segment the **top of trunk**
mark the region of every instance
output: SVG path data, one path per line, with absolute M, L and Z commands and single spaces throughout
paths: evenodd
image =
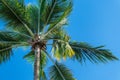
M 30 40 L 29 42 L 31 45 L 33 50 L 34 50 L 39 47 L 41 49 L 46 49 L 46 41 L 42 39 L 40 35 L 36 34 L 34 35 L 34 39 Z

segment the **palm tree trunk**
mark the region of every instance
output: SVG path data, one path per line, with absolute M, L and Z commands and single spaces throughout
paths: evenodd
M 34 69 L 34 80 L 40 80 L 40 57 L 41 51 L 39 47 L 37 47 L 35 51 L 35 56 Z

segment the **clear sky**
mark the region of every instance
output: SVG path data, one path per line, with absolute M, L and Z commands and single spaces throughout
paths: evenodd
M 67 28 L 67 30 L 72 39 L 78 41 L 87 42 L 93 46 L 106 45 L 106 48 L 111 50 L 114 54 L 116 56 L 119 58 L 120 58 L 120 0 L 74 0 L 74 3 L 73 10 L 69 18 L 69 25 Z M 77 79 L 78 80 L 120 80 L 120 61 L 116 61 L 110 62 L 106 64 L 101 64 L 103 63 L 98 64 L 94 64 L 87 62 L 87 63 L 82 65 L 77 62 L 67 61 L 67 65 L 72 71 Z M 25 54 L 29 51 L 26 49 L 19 49 L 14 51 L 14 54 L 10 61 L 7 62 L 0 65 L 0 80 L 33 80 L 33 69 L 32 65 L 22 58 L 24 54 Z M 0 21 L 0 27 L 2 30 L 3 23 L 4 22 Z M 28 1 L 34 2 L 34 0 L 26 0 L 26 1 L 30 2 Z

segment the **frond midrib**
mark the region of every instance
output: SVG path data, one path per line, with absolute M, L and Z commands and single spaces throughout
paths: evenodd
M 25 27 L 33 38 L 33 33 L 30 29 L 26 24 L 26 23 L 22 21 L 19 17 L 14 11 L 15 10 L 13 10 L 8 6 L 6 2 L 3 1 L 5 0 L 1 0 L 6 7 L 13 13 L 16 17 Z

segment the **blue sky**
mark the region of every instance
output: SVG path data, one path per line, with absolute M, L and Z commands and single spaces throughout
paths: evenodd
M 69 25 L 70 26 L 66 27 L 68 32 L 72 39 L 78 41 L 87 42 L 93 46 L 106 45 L 106 48 L 111 50 L 114 54 L 116 56 L 119 58 L 120 58 L 120 15 L 120 1 L 118 0 L 74 0 L 74 3 L 73 10 L 69 18 Z M 120 61 L 116 61 L 110 62 L 106 64 L 101 64 L 103 63 L 98 64 L 94 64 L 87 62 L 87 63 L 82 65 L 77 62 L 67 61 L 67 65 L 72 71 L 77 79 L 78 80 L 120 80 L 120 68 L 119 70 L 120 65 Z M 14 54 L 10 61 L 7 62 L 0 65 L 0 80 L 33 80 L 33 69 L 32 65 L 22 58 L 24 54 L 25 54 L 29 51 L 26 49 L 19 49 L 14 51 Z M 4 22 L 0 21 L 0 28 L 2 28 L 3 24 L 3 23 Z M 26 0 L 26 1 L 30 2 L 28 1 L 34 2 L 34 0 Z

